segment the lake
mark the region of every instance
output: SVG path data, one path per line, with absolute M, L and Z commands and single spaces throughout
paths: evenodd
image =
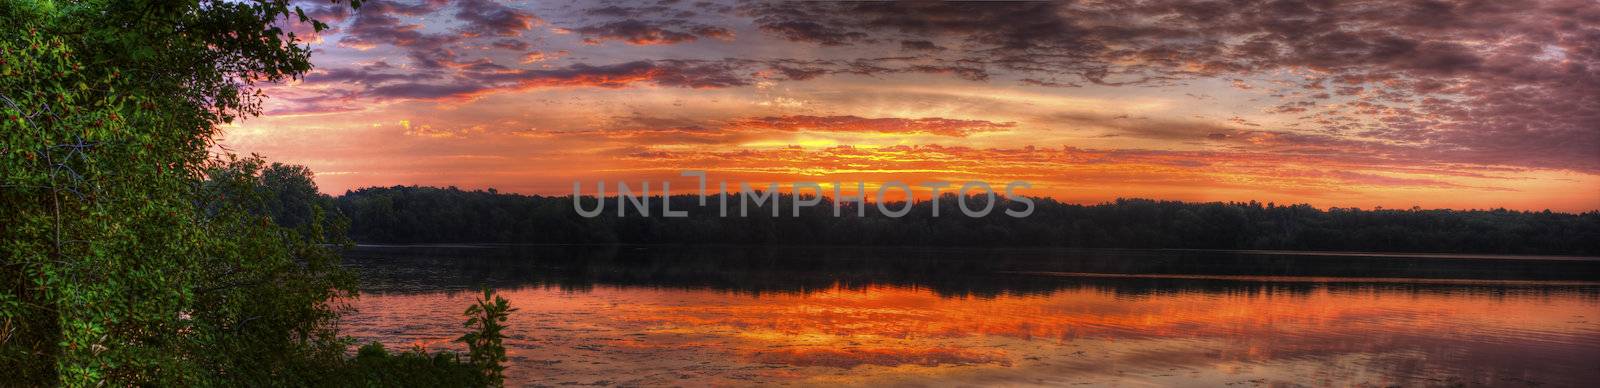
M 464 332 L 461 314 L 484 284 L 496 288 L 518 309 L 510 319 L 508 385 L 927 385 L 1310 386 L 1396 385 L 1582 386 L 1600 380 L 1600 258 L 1216 251 L 785 247 L 539 246 L 434 246 L 360 246 L 346 253 L 346 264 L 362 276 L 363 290 L 343 328 L 345 334 L 399 348 L 464 349 L 450 341 Z

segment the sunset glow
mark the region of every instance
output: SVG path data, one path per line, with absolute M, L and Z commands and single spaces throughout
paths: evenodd
M 522 310 L 511 318 L 522 324 L 507 343 L 512 363 L 510 379 L 521 384 L 742 385 L 760 381 L 805 385 L 1060 385 L 1072 383 L 1151 385 L 1218 385 L 1245 380 L 1306 381 L 1305 371 L 1339 365 L 1313 378 L 1331 386 L 1373 379 L 1402 386 L 1447 380 L 1481 382 L 1521 378 L 1552 379 L 1534 372 L 1542 361 L 1591 356 L 1596 328 L 1585 312 L 1592 312 L 1592 296 L 1536 291 L 1492 295 L 1409 292 L 1363 286 L 1316 286 L 1308 291 L 1204 292 L 1192 290 L 1160 295 L 1127 295 L 1089 287 L 1032 295 L 948 298 L 923 289 L 874 286 L 858 289 L 837 287 L 804 294 L 732 295 L 718 291 L 606 287 L 578 291 L 533 287 L 504 292 Z M 419 295 L 369 295 L 356 302 L 360 312 L 353 324 L 380 324 L 351 334 L 399 345 L 413 343 L 435 348 L 453 348 L 450 325 L 412 325 L 399 337 L 381 323 L 405 317 L 430 323 L 454 320 L 451 309 L 473 295 L 435 293 Z M 1555 352 L 1536 352 L 1515 344 L 1541 335 L 1582 344 Z M 1505 368 L 1492 371 L 1471 369 L 1470 364 L 1491 361 Z
M 1509 1 L 1465 4 L 1344 1 L 1327 5 L 1247 1 L 1238 6 L 1209 2 L 934 4 L 721 3 L 670 0 L 616 7 L 587 2 L 410 0 L 368 2 L 358 10 L 307 2 L 313 16 L 335 27 L 318 35 L 299 23 L 290 25 L 315 48 L 315 70 L 301 80 L 269 87 L 264 116 L 229 126 L 220 146 L 312 168 L 327 194 L 365 186 L 428 185 L 567 196 L 573 181 L 672 181 L 674 189 L 694 187 L 681 170 L 706 170 L 713 181 L 867 183 L 945 181 L 1033 182 L 1026 194 L 1088 204 L 1125 197 L 1204 201 L 1254 201 L 1368 208 L 1497 208 L 1579 211 L 1600 209 L 1600 38 L 1600 9 L 1590 0 Z
M 1600 39 L 1600 0 L 1053 0 L 1047 1 L 501 0 L 0 0 L 0 285 L 0 386 L 851 387 L 1591 386 L 1600 379 Z

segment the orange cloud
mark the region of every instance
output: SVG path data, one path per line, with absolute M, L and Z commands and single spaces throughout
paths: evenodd
M 981 120 L 966 120 L 939 118 L 920 118 L 916 119 L 894 118 L 866 118 L 855 116 L 817 116 L 795 115 L 744 119 L 732 123 L 730 127 L 738 129 L 791 131 L 844 132 L 869 132 L 895 134 L 928 134 L 957 137 L 965 137 L 974 133 L 1000 131 L 1015 128 L 1016 124 L 1012 122 L 999 123 Z

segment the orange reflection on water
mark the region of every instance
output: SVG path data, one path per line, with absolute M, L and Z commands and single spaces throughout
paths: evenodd
M 519 310 L 511 317 L 510 376 L 514 384 L 739 385 L 763 382 L 806 384 L 901 384 L 964 383 L 993 384 L 1138 383 L 1210 385 L 1238 382 L 1294 382 L 1315 385 L 1386 384 L 1469 384 L 1560 383 L 1595 377 L 1594 359 L 1600 358 L 1600 303 L 1592 294 L 1561 291 L 1421 292 L 1365 287 L 1319 287 L 1302 292 L 1226 292 L 1182 291 L 1132 296 L 1089 287 L 1061 290 L 1043 295 L 1006 295 L 990 298 L 945 298 L 927 289 L 873 286 L 860 289 L 836 288 L 810 293 L 753 294 L 640 287 L 601 287 L 577 292 L 537 286 L 503 292 Z M 459 334 L 459 313 L 475 295 L 469 292 L 408 295 L 367 295 L 355 303 L 360 312 L 348 318 L 351 336 L 402 345 L 420 341 L 436 348 L 459 348 L 447 342 Z

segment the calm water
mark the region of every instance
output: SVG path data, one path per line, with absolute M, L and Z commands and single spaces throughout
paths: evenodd
M 511 318 L 509 375 L 512 385 L 1108 385 L 1127 386 L 1394 385 L 1585 386 L 1600 379 L 1600 261 L 1594 259 L 1462 256 L 1392 256 L 1258 252 L 787 248 L 543 247 L 358 247 L 345 260 L 363 276 L 365 290 L 347 321 L 346 334 L 395 346 L 462 349 L 449 341 L 462 332 L 460 313 L 474 298 L 477 285 L 497 286 L 518 310 Z

